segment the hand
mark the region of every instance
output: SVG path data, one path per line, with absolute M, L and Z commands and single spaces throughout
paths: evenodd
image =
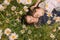
M 29 9 L 33 10 L 36 6 L 37 8 L 37 6 L 41 0 L 37 0 L 36 4 Z
M 36 6 L 33 6 L 29 9 L 33 10 Z

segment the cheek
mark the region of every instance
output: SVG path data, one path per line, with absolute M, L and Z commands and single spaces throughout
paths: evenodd
M 28 21 L 26 22 L 30 22 L 31 18 L 27 18 L 26 20 Z
M 33 20 L 35 21 L 34 22 L 38 23 L 36 22 L 38 22 L 38 18 L 37 18 Z

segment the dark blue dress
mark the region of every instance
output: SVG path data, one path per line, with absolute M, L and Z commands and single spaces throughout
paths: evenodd
M 45 12 L 44 16 L 40 17 L 38 22 L 39 24 L 43 24 L 47 23 L 47 22 L 49 18 Z M 55 13 L 57 16 L 60 16 L 60 11 L 56 11 L 55 8 L 52 12 L 53 17 L 52 17 L 49 19 L 53 22 L 50 23 L 54 23 L 56 21 L 53 20 L 54 16 Z

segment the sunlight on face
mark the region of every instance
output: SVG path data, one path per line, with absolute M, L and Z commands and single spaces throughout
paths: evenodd
M 37 11 L 32 15 L 35 17 L 40 17 L 44 15 L 44 10 L 40 8 L 35 10 Z
M 35 18 L 31 16 L 26 16 L 26 19 L 27 23 L 37 23 L 38 22 L 38 18 Z

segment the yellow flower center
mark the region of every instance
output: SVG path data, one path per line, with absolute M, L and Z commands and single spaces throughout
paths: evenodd
M 27 2 L 30 2 L 30 0 L 27 0 Z
M 11 2 L 11 0 L 6 0 L 9 2 Z
M 16 36 L 12 36 L 13 39 L 17 37 Z
M 48 8 L 48 4 L 46 4 L 45 8 Z
M 10 31 L 7 31 L 7 34 L 10 34 Z
M 20 0 L 17 0 L 18 3 L 20 3 Z

